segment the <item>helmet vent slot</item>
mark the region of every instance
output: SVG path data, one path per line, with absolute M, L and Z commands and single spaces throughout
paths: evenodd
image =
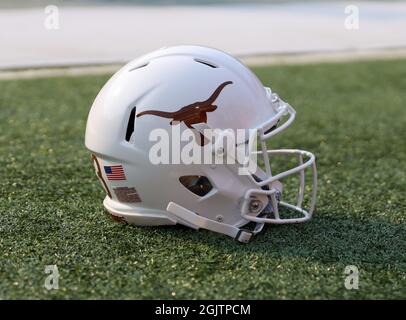
M 277 123 L 270 128 L 264 132 L 264 136 L 265 135 L 271 132 L 277 128 L 280 121 L 280 119 L 278 119 Z
M 217 68 L 219 67 L 214 64 L 210 62 L 203 60 L 195 58 L 194 57 L 194 61 L 195 61 L 202 64 L 206 65 L 212 68 Z
M 133 72 L 132 71 L 146 67 L 149 63 L 150 62 L 147 62 L 143 64 L 135 67 L 129 70 L 129 72 Z
M 136 111 L 136 107 L 134 107 L 131 111 L 128 121 L 125 138 L 126 141 L 129 142 L 134 131 L 135 117 Z
M 179 178 L 179 180 L 183 186 L 185 186 L 188 190 L 197 195 L 201 197 L 202 197 L 209 193 L 213 188 L 212 184 L 210 182 L 207 177 L 195 175 L 193 176 L 183 176 Z

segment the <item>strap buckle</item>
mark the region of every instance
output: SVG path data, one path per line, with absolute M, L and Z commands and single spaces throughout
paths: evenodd
M 250 231 L 245 229 L 240 229 L 234 239 L 240 242 L 244 243 L 248 243 L 253 235 L 253 232 Z

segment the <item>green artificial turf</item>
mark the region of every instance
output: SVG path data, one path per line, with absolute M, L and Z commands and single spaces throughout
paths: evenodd
M 219 298 L 278 299 L 327 298 L 406 298 L 406 229 L 405 225 L 406 165 L 406 60 L 293 66 L 275 66 L 254 69 L 265 85 L 269 85 L 296 108 L 298 113 L 295 124 L 274 139 L 272 148 L 287 147 L 308 149 L 317 155 L 319 189 L 317 210 L 311 222 L 297 225 L 269 226 L 248 245 L 243 245 L 225 236 L 204 230 L 196 231 L 181 226 L 148 228 L 118 224 L 103 213 L 102 201 L 104 193 L 94 173 L 89 153 L 84 146 L 84 132 L 88 111 L 95 96 L 109 76 L 66 77 L 43 79 L 0 81 L 0 298 L 137 298 Z M 59 290 L 44 289 L 45 266 L 57 264 L 60 273 Z M 344 286 L 346 265 L 356 265 L 360 272 L 359 290 L 347 290 Z

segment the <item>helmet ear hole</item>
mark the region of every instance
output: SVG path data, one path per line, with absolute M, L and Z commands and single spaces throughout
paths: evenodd
M 179 179 L 180 183 L 193 193 L 201 197 L 202 197 L 209 193 L 213 188 L 213 187 L 208 178 L 204 176 L 192 175 L 190 176 L 181 176 Z

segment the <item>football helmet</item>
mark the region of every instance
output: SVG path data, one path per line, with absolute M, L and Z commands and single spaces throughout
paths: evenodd
M 315 157 L 311 152 L 294 149 L 270 150 L 267 146 L 268 140 L 288 127 L 295 119 L 295 110 L 269 88 L 264 87 L 256 76 L 237 59 L 219 50 L 198 46 L 175 46 L 158 50 L 132 61 L 119 70 L 104 86 L 94 101 L 87 120 L 85 144 L 91 152 L 96 173 L 107 194 L 103 203 L 105 208 L 114 218 L 127 223 L 142 226 L 173 225 L 178 223 L 196 229 L 203 228 L 230 236 L 241 242 L 248 242 L 252 236 L 261 231 L 266 223 L 280 224 L 302 222 L 311 218 L 316 204 L 317 180 Z M 293 175 L 297 177 L 294 202 L 284 201 L 285 195 L 282 180 Z M 294 166 L 276 174 L 273 169 L 275 160 L 288 155 L 295 160 Z M 182 161 L 179 151 L 184 155 L 193 150 L 200 157 L 203 152 L 210 161 Z M 310 176 L 310 187 L 304 184 Z

